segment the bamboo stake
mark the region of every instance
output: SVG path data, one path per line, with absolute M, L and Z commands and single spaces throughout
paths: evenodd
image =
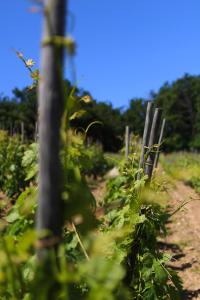
M 146 148 L 148 145 L 148 139 L 151 126 L 152 118 L 153 103 L 152 102 L 148 102 L 147 107 L 145 122 L 143 136 L 142 142 L 141 157 L 140 155 L 139 169 L 144 168 L 145 154 L 146 150 L 145 146 Z M 141 174 L 139 173 L 138 172 L 137 179 L 139 180 L 141 178 Z
M 13 136 L 13 127 L 11 121 L 10 124 L 10 136 Z
M 129 154 L 133 153 L 134 150 L 133 150 L 135 146 L 134 144 L 133 146 L 133 141 L 134 133 L 132 132 L 130 132 L 129 137 Z
M 160 151 L 159 153 L 161 143 L 162 143 L 164 131 L 166 122 L 166 121 L 165 117 L 162 122 L 162 124 L 160 134 L 158 143 L 158 147 L 156 153 L 154 161 L 153 169 L 156 168 L 157 168 L 159 157 Z
M 21 125 L 21 141 L 23 144 L 24 140 L 24 123 L 22 120 Z
M 156 108 L 154 114 L 151 129 L 148 146 L 149 156 L 148 154 L 147 160 L 145 164 L 145 173 L 148 177 L 149 181 L 151 180 L 153 170 L 153 166 L 155 155 L 155 151 L 152 150 L 154 144 L 156 144 L 157 140 L 158 132 L 160 124 L 161 116 L 162 112 L 160 108 Z
M 130 142 L 129 131 L 129 126 L 126 126 L 125 131 L 125 157 L 127 160 L 129 153 L 129 146 Z

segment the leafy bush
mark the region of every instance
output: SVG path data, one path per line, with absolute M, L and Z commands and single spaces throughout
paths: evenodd
M 26 176 L 25 179 L 28 182 L 33 181 L 35 182 L 37 178 L 38 170 L 39 166 L 38 165 L 38 145 L 37 143 L 33 143 L 29 145 L 27 145 L 22 161 L 22 165 L 25 171 Z
M 68 150 L 67 152 L 73 162 L 80 167 L 82 174 L 96 178 L 99 176 L 103 176 L 108 170 L 114 166 L 114 163 L 105 156 L 103 151 L 101 147 L 95 144 L 89 145 L 91 146 L 86 146 L 85 141 L 85 136 L 79 133 L 80 134 L 74 134 L 72 130 L 69 133 Z
M 106 172 L 114 166 L 114 163 L 108 160 L 105 156 L 101 148 L 102 147 L 100 147 L 96 145 L 93 145 L 89 147 L 88 146 L 87 150 L 89 158 L 89 163 L 87 166 L 87 168 L 84 167 L 83 171 L 85 175 L 92 176 L 94 176 L 94 178 L 105 175 Z
M 123 238 L 117 241 L 116 245 L 121 257 L 121 263 L 125 266 L 126 272 L 124 280 L 131 291 L 132 299 L 179 299 L 180 292 L 182 285 L 181 280 L 174 271 L 166 266 L 167 262 L 170 260 L 170 256 L 160 252 L 157 245 L 157 236 L 166 232 L 165 227 L 165 222 L 169 216 L 165 213 L 165 209 L 161 208 L 158 204 L 165 194 L 162 188 L 162 184 L 154 182 L 150 188 L 145 188 L 146 176 L 140 180 L 136 180 L 137 168 L 138 162 L 137 157 L 134 157 L 127 162 L 122 169 L 122 175 L 110 181 L 108 187 L 108 194 L 105 201 L 109 204 L 106 217 L 106 221 L 113 230 L 124 231 Z M 152 203 L 152 194 L 154 199 Z
M 25 186 L 26 185 L 25 180 L 25 171 L 22 165 L 22 161 L 25 149 L 25 145 L 20 142 L 18 137 L 9 137 L 7 133 L 1 130 L 0 135 L 0 166 L 1 164 L 0 173 L 0 189 L 4 192 L 10 197 L 18 195 Z
M 37 145 L 34 143 L 29 145 L 21 143 L 21 142 L 18 136 L 9 137 L 6 131 L 0 131 L 0 188 L 8 197 L 15 198 L 29 185 L 30 181 L 35 181 L 38 170 L 38 166 L 37 162 L 38 152 Z

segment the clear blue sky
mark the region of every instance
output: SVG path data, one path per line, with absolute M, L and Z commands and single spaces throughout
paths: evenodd
M 166 81 L 173 81 L 185 73 L 200 74 L 200 0 L 69 0 L 71 16 L 69 20 L 70 33 L 76 40 L 78 47 L 75 62 L 76 73 L 79 87 L 89 90 L 96 99 L 110 101 L 116 106 L 126 106 L 132 97 L 148 97 L 150 90 L 156 90 Z M 27 72 L 12 50 L 14 48 L 23 52 L 27 58 L 32 58 L 39 64 L 39 50 L 41 31 L 41 16 L 37 14 L 32 14 L 27 11 L 34 4 L 28 0 L 3 0 L 1 4 L 0 17 L 0 93 L 11 96 L 13 87 L 21 88 L 30 83 Z

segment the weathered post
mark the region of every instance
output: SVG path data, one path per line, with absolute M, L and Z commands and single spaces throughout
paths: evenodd
M 149 181 L 151 180 L 153 169 L 154 160 L 155 156 L 155 152 L 153 148 L 153 145 L 158 143 L 157 142 L 158 132 L 160 124 L 161 117 L 162 111 L 160 108 L 156 108 L 154 114 L 151 129 L 148 145 L 149 150 L 148 148 L 149 153 L 147 159 L 145 163 L 145 173 L 148 177 Z
M 129 147 L 130 141 L 129 130 L 129 126 L 126 126 L 125 131 L 125 157 L 127 160 L 129 153 Z
M 35 122 L 35 126 L 34 139 L 36 143 L 38 139 L 38 121 Z
M 55 246 L 59 241 L 61 234 L 62 221 L 61 220 L 61 164 L 59 157 L 60 153 L 60 127 L 63 108 L 62 77 L 64 61 L 64 49 L 62 44 L 56 44 L 55 37 L 64 37 L 65 31 L 66 0 L 45 0 L 44 5 L 44 26 L 42 46 L 41 57 L 41 76 L 39 82 L 39 94 L 38 98 L 39 102 L 39 201 L 37 215 L 37 229 L 39 234 L 45 232 L 47 235 L 38 242 L 40 249 L 45 249 L 47 245 Z M 39 255 L 41 256 L 43 252 L 40 250 Z
M 166 122 L 166 121 L 165 117 L 162 122 L 162 124 L 159 138 L 158 142 L 158 146 L 155 157 L 154 162 L 153 169 L 156 168 L 157 168 L 158 160 L 159 160 L 159 156 L 160 152 L 159 153 L 161 143 L 162 143 L 164 131 Z
M 133 153 L 133 150 L 135 145 L 133 145 L 133 141 L 134 133 L 131 131 L 129 134 L 129 154 Z
M 148 146 L 148 140 L 151 126 L 152 118 L 153 103 L 152 102 L 148 102 L 147 107 L 145 122 L 143 134 L 142 145 L 141 154 L 140 156 L 139 169 L 144 168 L 144 164 L 145 158 L 146 147 Z M 139 173 L 138 172 L 137 179 L 139 180 L 141 178 L 141 174 Z
M 10 136 L 13 136 L 13 127 L 11 121 L 10 124 Z
M 22 120 L 21 125 L 21 141 L 23 144 L 24 140 L 24 123 Z

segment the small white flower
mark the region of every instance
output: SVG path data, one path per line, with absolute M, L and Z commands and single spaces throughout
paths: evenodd
M 35 62 L 31 59 L 29 59 L 26 61 L 26 65 L 29 67 L 30 67 L 34 66 Z

